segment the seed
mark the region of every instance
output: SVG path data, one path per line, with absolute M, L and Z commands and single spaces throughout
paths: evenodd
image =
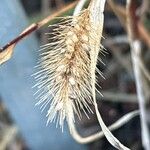
M 81 38 L 83 41 L 84 42 L 88 42 L 88 36 L 84 34 L 81 36 Z
M 63 49 L 61 49 L 61 53 L 64 53 L 66 51 L 63 47 Z
M 88 31 L 92 30 L 91 29 L 90 25 L 86 25 L 86 30 Z
M 82 45 L 83 49 L 87 51 L 88 49 L 89 51 L 89 48 L 87 44 L 83 43 Z
M 74 47 L 69 45 L 67 47 L 68 52 L 73 52 L 74 51 Z
M 71 78 L 70 76 L 69 81 L 71 85 L 75 85 L 75 80 L 72 76 Z
M 67 37 L 70 37 L 75 34 L 74 33 L 73 31 L 70 31 L 67 33 Z
M 80 31 L 81 28 L 77 23 L 74 28 L 78 31 Z
M 65 56 L 66 58 L 71 59 L 72 55 L 68 53 L 66 53 Z
M 66 45 L 68 46 L 69 45 L 73 45 L 73 42 L 69 37 L 66 41 Z
M 75 33 L 72 37 L 72 39 L 74 43 L 78 42 L 79 39 L 78 38 L 76 34 Z
M 74 67 L 73 69 L 73 74 L 78 77 L 79 77 L 79 73 Z
M 61 80 L 62 78 L 62 76 L 60 74 L 57 78 L 57 80 Z
M 64 69 L 65 67 L 65 65 L 61 65 L 55 70 L 58 72 Z
M 57 110 L 61 110 L 63 107 L 63 103 L 61 102 L 57 104 L 56 108 Z

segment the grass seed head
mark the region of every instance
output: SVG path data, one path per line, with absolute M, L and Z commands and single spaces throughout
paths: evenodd
M 45 45 L 43 48 L 44 52 L 42 54 L 41 60 L 39 66 L 40 71 L 36 75 L 36 79 L 38 82 L 37 86 L 38 88 L 38 99 L 40 99 L 38 103 L 43 110 L 48 104 L 49 108 L 47 114 L 48 122 L 56 121 L 62 128 L 65 118 L 68 122 L 71 118 L 71 122 L 73 122 L 75 113 L 81 119 L 81 110 L 88 116 L 87 112 L 92 112 L 90 107 L 93 103 L 91 92 L 91 75 L 90 66 L 91 62 L 90 57 L 89 36 L 91 35 L 91 28 L 89 20 L 89 10 L 87 9 L 83 11 L 77 16 L 64 18 L 60 23 L 55 25 L 52 33 L 53 37 L 50 43 Z

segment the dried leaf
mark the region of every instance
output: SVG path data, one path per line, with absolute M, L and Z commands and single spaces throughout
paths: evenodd
M 91 63 L 91 78 L 92 94 L 95 107 L 96 115 L 102 130 L 105 136 L 112 146 L 119 150 L 130 150 L 130 149 L 126 147 L 115 137 L 113 135 L 103 121 L 103 120 L 100 113 L 98 109 L 98 106 L 96 100 L 95 86 L 96 82 L 96 74 L 95 76 L 96 67 L 98 56 L 98 54 L 100 50 L 101 44 L 102 32 L 103 30 L 104 14 L 103 15 L 106 0 L 93 0 L 90 7 L 91 17 L 91 19 L 93 27 L 93 32 L 91 37 L 92 37 L 90 41 L 91 43 L 90 45 L 91 49 L 90 53 Z M 97 39 L 94 37 L 98 37 Z
M 10 46 L 5 50 L 1 52 L 0 53 L 0 65 L 9 60 L 11 57 L 13 53 L 14 48 L 16 44 L 14 44 Z
M 28 35 L 28 33 L 36 28 L 36 24 L 32 24 L 24 30 L 19 36 L 10 42 L 6 45 L 6 48 L 2 49 L 4 50 L 0 52 L 0 65 L 4 63 L 9 60 L 12 56 L 14 49 L 17 43 L 27 35 Z

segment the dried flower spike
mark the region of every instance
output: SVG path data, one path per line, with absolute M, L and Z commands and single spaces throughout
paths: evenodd
M 51 102 L 50 107 L 47 116 L 50 122 L 56 119 L 58 124 L 62 126 L 65 119 L 69 120 L 70 119 L 74 121 L 74 113 L 81 119 L 81 110 L 88 116 L 87 112 L 92 112 L 89 105 L 93 104 L 91 93 L 91 77 L 90 64 L 91 64 L 89 52 L 90 52 L 89 41 L 89 33 L 91 28 L 89 24 L 89 10 L 85 10 L 76 17 L 67 17 L 63 19 L 60 23 L 53 26 L 53 42 L 48 44 L 43 47 L 43 50 L 47 49 L 47 52 L 43 52 L 40 64 L 41 71 L 38 72 L 36 76 L 37 76 L 38 84 L 36 85 L 39 89 L 39 95 L 40 101 L 36 104 L 42 104 L 42 109 Z M 52 99 L 49 98 L 53 95 Z
M 60 23 L 53 25 L 53 29 L 51 42 L 42 48 L 45 52 L 43 52 L 39 66 L 40 71 L 36 75 L 36 79 L 38 83 L 36 85 L 38 88 L 38 99 L 40 99 L 37 105 L 41 104 L 41 108 L 44 109 L 48 104 L 49 108 L 47 115 L 48 119 L 47 123 L 48 122 L 56 121 L 63 129 L 63 124 L 65 119 L 67 120 L 71 134 L 73 134 L 74 124 L 75 119 L 74 116 L 77 115 L 81 120 L 81 111 L 83 111 L 88 118 L 88 113 L 92 113 L 91 105 L 95 105 L 96 114 L 102 129 L 106 137 L 111 144 L 118 149 L 127 150 L 129 149 L 124 146 L 113 136 L 104 123 L 98 110 L 95 95 L 95 73 L 98 54 L 100 50 L 101 46 L 101 41 L 103 26 L 103 12 L 104 8 L 105 0 L 92 0 L 88 8 L 83 11 L 75 16 L 71 17 L 66 17 L 62 19 Z

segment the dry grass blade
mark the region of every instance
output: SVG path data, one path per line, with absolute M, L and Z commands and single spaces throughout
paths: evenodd
M 149 150 L 150 148 L 150 139 L 149 130 L 147 122 L 146 113 L 146 101 L 145 90 L 144 92 L 145 86 L 143 80 L 143 76 L 140 64 L 141 60 L 141 54 L 142 48 L 140 39 L 138 38 L 139 32 L 137 23 L 139 19 L 139 18 L 136 13 L 137 11 L 137 7 L 138 7 L 136 2 L 131 0 L 127 0 L 127 20 L 128 34 L 130 45 L 131 51 L 131 55 L 133 66 L 134 74 L 135 78 L 136 88 L 138 99 L 140 111 L 141 127 L 142 140 L 143 148 L 144 146 L 145 150 Z
M 75 124 L 72 129 L 72 135 L 74 139 L 78 142 L 82 144 L 85 144 L 90 143 L 94 141 L 104 137 L 105 136 L 103 132 L 104 131 L 101 131 L 97 133 L 91 135 L 87 137 L 82 137 L 78 132 L 76 129 Z M 118 120 L 107 128 L 111 131 L 113 131 L 119 128 L 125 124 L 138 115 L 139 115 L 139 111 L 137 110 L 130 112 L 125 115 Z
M 90 7 L 89 5 L 91 12 L 91 18 L 92 26 L 94 29 L 93 31 L 92 29 L 91 37 L 92 37 L 90 42 L 91 52 L 90 50 L 91 66 L 91 79 L 92 91 L 92 95 L 94 103 L 96 113 L 97 117 L 98 120 L 103 132 L 105 136 L 112 146 L 116 148 L 116 149 L 123 150 L 128 150 L 130 149 L 125 146 L 115 137 L 113 135 L 109 130 L 103 121 L 103 120 L 100 113 L 98 109 L 98 106 L 96 100 L 96 94 L 95 90 L 96 76 L 95 74 L 97 61 L 99 50 L 100 47 L 102 47 L 101 45 L 101 41 L 103 28 L 104 16 L 103 11 L 104 13 L 105 0 L 99 0 L 95 1 L 93 0 L 91 3 Z
M 114 2 L 114 0 L 108 0 L 108 3 L 110 7 L 111 7 L 115 14 L 117 16 L 125 30 L 127 30 L 126 24 L 127 25 L 126 21 L 127 19 L 126 20 L 127 16 L 126 13 L 126 9 L 123 7 Z M 137 29 L 139 33 L 139 37 L 143 40 L 143 43 L 144 41 L 146 45 L 150 47 L 150 35 L 146 28 L 144 26 L 142 22 L 140 21 L 137 22 L 137 27 L 138 27 Z

